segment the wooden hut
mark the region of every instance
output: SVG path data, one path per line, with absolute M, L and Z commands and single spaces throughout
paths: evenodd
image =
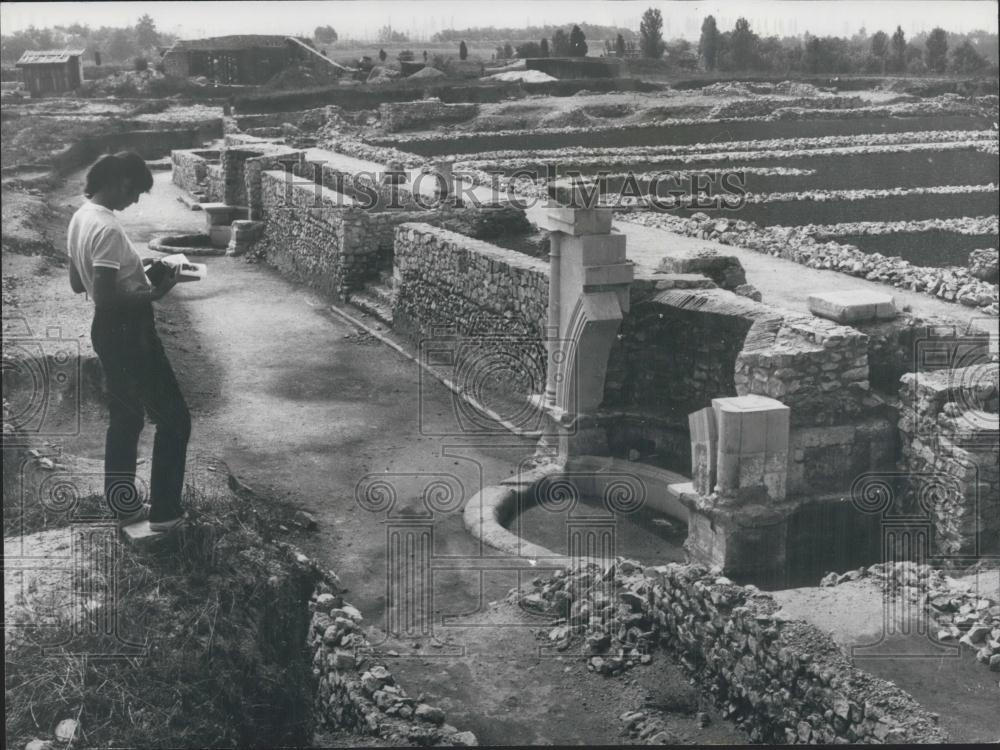
M 82 58 L 85 50 L 58 50 L 25 51 L 15 65 L 19 72 L 19 77 L 30 95 L 34 96 L 75 91 L 83 82 L 83 67 Z

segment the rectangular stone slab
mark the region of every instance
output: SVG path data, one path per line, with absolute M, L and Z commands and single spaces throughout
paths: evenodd
M 122 535 L 124 540 L 129 544 L 136 547 L 142 547 L 154 542 L 167 536 L 166 533 L 152 531 L 148 521 L 141 521 L 122 528 Z
M 814 315 L 841 323 L 848 323 L 872 320 L 884 320 L 896 318 L 897 313 L 894 298 L 888 294 L 864 290 L 817 293 L 809 295 L 808 300 L 809 309 Z

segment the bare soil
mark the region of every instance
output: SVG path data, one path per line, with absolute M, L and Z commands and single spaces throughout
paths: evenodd
M 714 719 L 702 729 L 692 713 L 701 704 L 680 668 L 663 656 L 616 679 L 587 673 L 583 655 L 540 656 L 534 630 L 545 624 L 502 601 L 524 574 L 500 559 L 496 571 L 461 525 L 460 509 L 432 514 L 434 602 L 423 632 L 391 644 L 384 635 L 389 618 L 396 616 L 388 589 L 388 529 L 395 519 L 412 519 L 426 512 L 422 493 L 433 477 L 457 482 L 463 498 L 513 473 L 535 445 L 497 430 L 494 435 L 470 436 L 462 432 L 451 393 L 436 381 L 428 381 L 413 363 L 381 345 L 371 346 L 312 293 L 260 266 L 225 257 L 210 259 L 208 280 L 176 288 L 157 308 L 158 328 L 193 413 L 192 454 L 207 452 L 223 461 L 258 494 L 269 496 L 290 512 L 300 508 L 314 513 L 320 526 L 314 533 L 283 532 L 323 565 L 336 571 L 349 589 L 347 596 L 367 617 L 374 640 L 400 654 L 395 671 L 408 691 L 444 707 L 453 726 L 474 731 L 483 743 L 615 744 L 627 741 L 617 716 L 650 702 L 663 707 L 680 743 L 729 744 L 746 742 L 744 734 L 703 706 Z M 5 255 L 4 271 L 22 293 L 20 311 L 36 329 L 56 324 L 86 340 L 90 303 L 70 293 L 63 267 L 39 276 L 31 271 L 37 259 Z M 147 240 L 155 231 L 196 231 L 204 217 L 182 207 L 167 173 L 159 173 L 153 193 L 121 216 L 133 240 Z M 82 433 L 59 443 L 61 451 L 99 459 L 103 446 L 103 414 L 97 406 L 86 413 Z M 390 513 L 373 513 L 357 504 L 354 487 L 369 473 L 390 482 L 398 501 Z M 79 174 L 53 197 L 60 210 L 55 224 L 79 201 Z M 321 746 L 342 746 L 368 740 L 321 734 L 315 740 Z M 140 455 L 149 456 L 151 431 L 146 429 Z

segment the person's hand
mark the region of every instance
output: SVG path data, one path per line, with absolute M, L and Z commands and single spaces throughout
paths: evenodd
M 166 271 L 159 283 L 152 289 L 151 298 L 154 301 L 161 299 L 178 283 L 179 275 L 179 270 L 176 266 L 166 265 Z

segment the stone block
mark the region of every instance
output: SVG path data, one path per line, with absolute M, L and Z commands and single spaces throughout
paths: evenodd
M 738 456 L 741 444 L 742 422 L 743 411 L 737 404 L 731 403 L 736 399 L 728 398 L 719 398 L 712 401 L 712 407 L 715 413 L 717 428 L 719 452 Z
M 763 479 L 763 483 L 767 491 L 769 498 L 775 501 L 782 501 L 786 499 L 787 493 L 787 479 L 788 475 L 787 470 L 775 472 L 765 472 Z
M 612 285 L 624 285 L 631 284 L 634 274 L 634 267 L 630 262 L 621 264 L 584 267 L 584 287 Z
M 765 455 L 765 461 L 764 468 L 765 474 L 779 472 L 785 474 L 788 470 L 788 454 L 786 450 L 782 452 L 767 452 Z
M 757 487 L 763 484 L 764 476 L 765 454 L 761 452 L 752 454 L 742 454 L 739 459 L 739 487 L 744 488 Z
M 761 411 L 745 411 L 742 415 L 742 420 L 740 442 L 740 451 L 742 455 L 763 453 L 766 447 L 767 437 L 768 413 Z
M 716 490 L 723 495 L 730 495 L 736 491 L 739 487 L 740 469 L 740 458 L 738 453 L 727 453 L 720 451 L 717 454 L 716 470 L 717 476 L 717 483 Z
M 148 521 L 144 520 L 124 527 L 122 529 L 122 536 L 126 543 L 136 547 L 144 547 L 168 536 L 166 533 L 152 531 Z
M 710 406 L 689 415 L 689 426 L 691 438 L 692 454 L 692 475 L 696 491 L 702 495 L 707 495 L 712 492 L 716 482 L 717 442 L 717 431 L 714 411 Z
M 874 320 L 887 320 L 895 318 L 897 314 L 894 298 L 888 294 L 863 290 L 809 294 L 808 301 L 809 310 L 817 316 L 845 324 Z
M 577 209 L 564 207 L 557 204 L 550 203 L 546 210 L 546 214 L 541 223 L 541 227 L 549 231 L 559 231 L 573 236 L 590 235 L 602 235 L 610 233 L 612 224 L 612 208 Z
M 621 233 L 613 233 L 609 234 L 597 234 L 580 236 L 564 242 L 561 247 L 561 252 L 565 255 L 576 252 L 580 254 L 581 263 L 585 266 L 600 266 L 621 264 L 626 261 L 626 235 Z
M 228 225 L 216 225 L 210 227 L 208 232 L 212 246 L 218 248 L 226 248 L 229 244 L 231 237 L 231 227 Z

